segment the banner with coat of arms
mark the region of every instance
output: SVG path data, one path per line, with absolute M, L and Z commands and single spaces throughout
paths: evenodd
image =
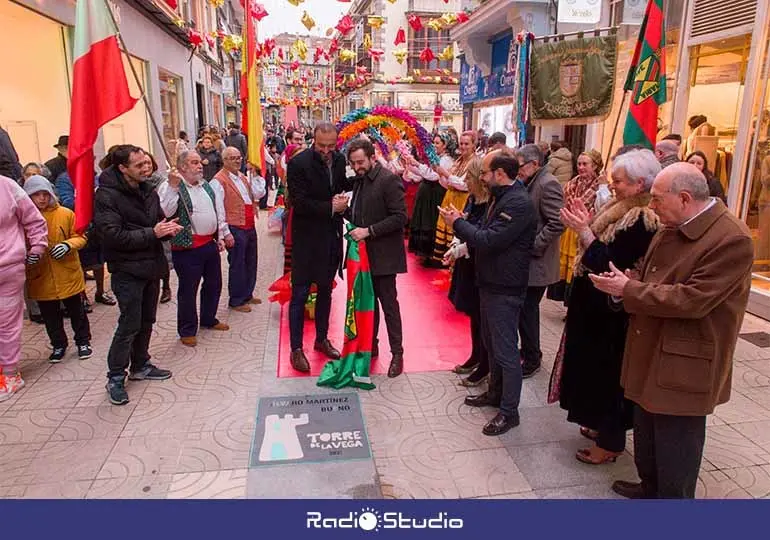
M 604 120 L 610 113 L 614 93 L 617 58 L 617 38 L 613 35 L 535 44 L 532 50 L 530 70 L 530 119 L 534 125 L 542 125 L 556 120 L 561 124 L 579 124 Z

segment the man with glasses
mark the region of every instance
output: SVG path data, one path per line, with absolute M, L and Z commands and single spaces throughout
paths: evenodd
M 500 408 L 498 413 L 481 431 L 488 436 L 501 435 L 519 424 L 519 406 L 522 383 L 522 368 L 519 354 L 516 328 L 522 306 L 526 297 L 532 249 L 537 225 L 536 212 L 523 184 L 517 180 L 518 164 L 515 158 L 499 151 L 493 151 L 484 158 L 482 165 L 482 180 L 490 187 L 489 211 L 480 227 L 470 224 L 456 207 L 441 208 L 440 212 L 448 227 L 453 228 L 455 235 L 473 249 L 475 254 L 476 283 L 479 289 L 482 338 L 489 353 L 490 371 L 489 389 L 485 393 L 465 398 L 465 404 L 472 407 L 490 406 Z
M 288 163 L 287 180 L 292 206 L 292 264 L 291 268 L 292 296 L 289 309 L 291 352 L 291 366 L 299 372 L 310 372 L 310 365 L 303 350 L 303 337 L 305 305 L 312 285 L 316 285 L 317 291 L 315 313 L 316 335 L 314 349 L 331 359 L 338 359 L 341 355 L 328 339 L 328 330 L 332 288 L 335 274 L 341 267 L 343 256 L 342 215 L 348 206 L 348 198 L 344 193 L 352 189 L 352 180 L 346 179 L 346 165 L 344 157 L 336 151 L 337 135 L 336 126 L 323 121 L 314 128 L 314 145 L 295 156 Z
M 548 286 L 559 281 L 559 251 L 560 237 L 564 230 L 560 217 L 560 211 L 563 206 L 563 189 L 558 180 L 542 166 L 544 156 L 538 144 L 528 144 L 521 147 L 517 153 L 519 168 L 518 177 L 526 187 L 535 209 L 537 220 L 537 229 L 529 275 L 529 285 L 519 321 L 519 329 L 523 362 L 523 378 L 530 378 L 541 368 L 542 352 L 540 346 L 540 303 Z
M 233 245 L 227 248 L 229 269 L 228 291 L 229 295 L 229 307 L 234 310 L 245 313 L 251 312 L 250 304 L 255 305 L 261 304 L 261 300 L 253 296 L 256 283 L 258 260 L 258 240 L 254 222 L 258 217 L 258 202 L 266 193 L 265 180 L 259 176 L 253 175 L 249 177 L 240 172 L 242 160 L 241 152 L 236 147 L 226 147 L 222 154 L 224 166 L 213 178 L 210 185 L 217 199 L 223 201 L 226 222 L 234 240 Z

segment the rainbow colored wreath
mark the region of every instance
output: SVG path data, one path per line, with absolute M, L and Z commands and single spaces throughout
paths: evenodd
M 352 111 L 343 117 L 337 125 L 339 135 L 337 145 L 342 152 L 352 139 L 362 133 L 368 136 L 378 145 L 384 156 L 388 155 L 398 141 L 402 140 L 402 133 L 415 149 L 420 160 L 425 160 L 434 165 L 439 163 L 439 158 L 432 143 L 432 137 L 412 115 L 398 108 L 383 106 L 379 106 L 372 108 L 362 108 Z

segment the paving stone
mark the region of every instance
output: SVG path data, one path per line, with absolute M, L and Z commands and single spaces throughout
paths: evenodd
M 382 498 L 373 461 L 369 459 L 338 462 L 327 462 L 310 464 L 302 463 L 287 465 L 265 466 L 249 470 L 247 494 L 248 498 L 298 498 L 337 499 L 373 499 Z

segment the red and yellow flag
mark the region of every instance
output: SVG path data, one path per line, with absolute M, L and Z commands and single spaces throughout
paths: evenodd
M 254 0 L 248 0 L 246 4 L 243 43 L 241 86 L 242 118 L 242 130 L 247 139 L 247 156 L 243 157 L 252 164 L 259 167 L 264 175 L 264 157 L 263 124 L 261 106 L 261 94 L 259 84 L 259 76 L 257 48 L 257 20 L 255 16 L 255 4 Z
M 624 89 L 631 92 L 631 99 L 623 135 L 623 144 L 639 144 L 651 149 L 655 146 L 657 131 L 658 109 L 666 100 L 665 49 L 665 39 L 663 5 L 663 0 L 648 0 L 646 11 Z

